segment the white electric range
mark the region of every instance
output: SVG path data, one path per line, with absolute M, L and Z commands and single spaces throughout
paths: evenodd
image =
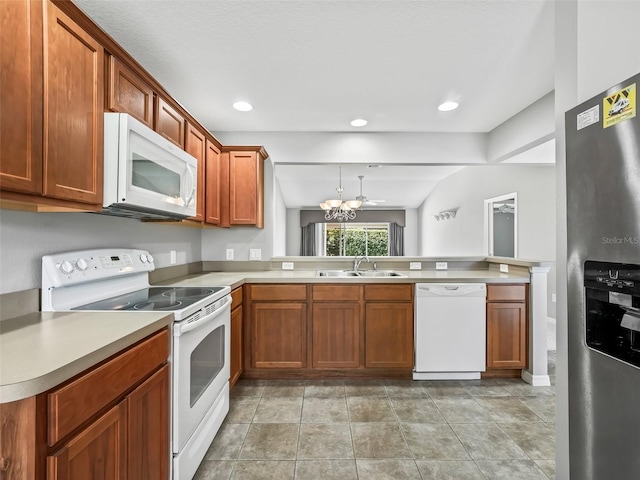
M 148 273 L 155 269 L 154 259 L 147 251 L 121 248 L 102 249 L 65 252 L 42 257 L 42 311 L 90 310 L 95 311 L 155 311 L 172 312 L 174 316 L 171 359 L 172 369 L 172 476 L 174 480 L 191 480 L 229 409 L 230 345 L 230 309 L 231 299 L 229 286 L 197 287 L 149 286 Z

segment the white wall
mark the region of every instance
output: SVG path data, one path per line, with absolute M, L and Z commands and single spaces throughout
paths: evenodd
M 300 209 L 294 208 L 288 208 L 286 212 L 286 256 L 299 256 L 301 253 L 301 242 L 300 219 Z
M 7 293 L 41 287 L 41 257 L 46 254 L 83 249 L 110 247 L 125 247 L 146 249 L 154 256 L 157 267 L 165 267 L 170 265 L 170 250 L 177 250 L 177 265 L 200 261 L 201 243 L 200 230 L 186 227 L 172 226 L 129 219 L 84 213 L 35 213 L 6 210 L 1 210 L 0 215 L 0 293 Z
M 484 200 L 513 192 L 518 192 L 518 213 L 519 257 L 540 260 L 553 260 L 555 256 L 555 166 L 540 166 L 509 165 L 468 166 L 443 180 L 430 194 L 421 207 L 420 220 L 422 234 L 419 248 L 420 256 L 472 255 L 486 255 L 484 248 Z M 437 221 L 432 216 L 438 212 L 458 208 L 456 219 Z
M 274 168 L 270 159 L 266 159 L 264 165 L 264 229 L 252 227 L 217 228 L 202 230 L 202 259 L 206 261 L 221 260 L 226 260 L 226 249 L 234 249 L 234 260 L 249 261 L 249 249 L 261 249 L 261 260 L 269 260 L 274 254 L 276 210 Z M 279 218 L 285 218 L 280 208 Z M 280 244 L 277 249 L 284 250 Z M 279 238 L 279 243 L 283 240 Z

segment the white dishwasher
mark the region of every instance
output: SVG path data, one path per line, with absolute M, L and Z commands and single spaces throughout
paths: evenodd
M 478 283 L 426 283 L 416 284 L 415 299 L 415 368 L 413 374 L 413 380 L 444 380 L 479 379 L 481 374 L 486 368 L 486 285 Z

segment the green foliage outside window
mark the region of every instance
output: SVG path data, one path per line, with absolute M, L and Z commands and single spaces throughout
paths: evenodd
M 389 252 L 388 235 L 388 229 L 384 227 L 370 227 L 365 231 L 365 227 L 355 226 L 347 226 L 347 228 L 343 228 L 342 232 L 346 240 L 346 245 L 345 252 L 341 255 L 346 256 L 366 255 L 371 256 L 388 256 Z M 326 256 L 340 256 L 340 227 L 328 225 L 326 231 Z

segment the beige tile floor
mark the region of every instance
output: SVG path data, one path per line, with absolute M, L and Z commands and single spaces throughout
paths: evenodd
M 260 480 L 296 479 L 313 480 L 386 479 L 473 480 L 477 479 L 542 480 L 555 478 L 554 445 L 555 396 L 553 387 L 532 387 L 517 379 L 499 380 L 415 382 L 411 381 L 285 380 L 257 381 L 241 380 L 232 391 L 230 412 L 212 444 L 196 475 L 197 480 L 229 479 Z

